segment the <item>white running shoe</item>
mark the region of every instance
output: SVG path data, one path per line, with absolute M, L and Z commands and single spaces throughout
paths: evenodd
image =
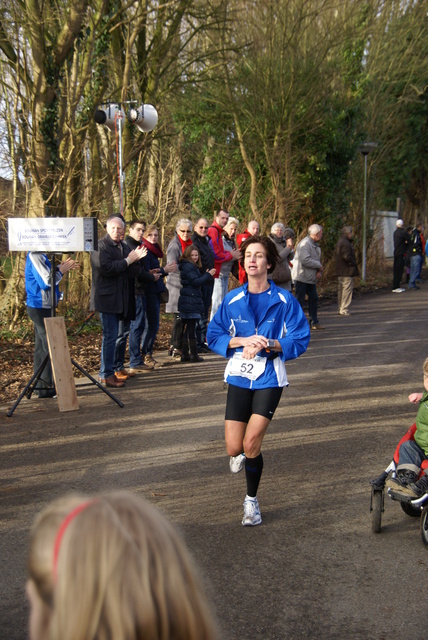
M 233 457 L 232 455 L 230 458 L 229 463 L 230 471 L 235 474 L 240 472 L 243 468 L 245 463 L 245 455 L 246 454 L 242 453 L 237 456 Z
M 257 498 L 252 499 L 246 498 L 245 499 L 243 504 L 244 508 L 244 515 L 242 521 L 242 526 L 255 526 L 261 524 L 262 520 L 259 506 Z

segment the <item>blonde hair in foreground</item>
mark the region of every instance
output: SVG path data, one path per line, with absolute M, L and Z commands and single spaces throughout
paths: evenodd
M 71 519 L 60 540 L 56 567 L 54 568 L 54 548 L 58 532 L 66 516 L 89 498 L 73 495 L 53 501 L 36 519 L 31 534 L 28 566 L 30 578 L 41 601 L 46 622 L 46 634 L 42 636 L 48 640 L 213 640 L 218 637 L 213 620 L 189 553 L 174 528 L 160 512 L 146 501 L 130 493 L 115 493 L 96 497 Z

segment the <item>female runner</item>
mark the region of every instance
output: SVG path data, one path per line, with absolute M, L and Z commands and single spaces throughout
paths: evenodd
M 281 289 L 268 279 L 268 274 L 274 270 L 278 256 L 275 245 L 269 238 L 252 236 L 243 242 L 241 262 L 249 281 L 242 287 L 228 293 L 208 327 L 207 340 L 210 349 L 229 359 L 224 376 L 228 386 L 225 420 L 225 432 L 226 448 L 230 458 L 230 470 L 236 474 L 245 466 L 247 493 L 244 502 L 244 515 L 242 521 L 243 526 L 253 526 L 261 524 L 262 520 L 257 498 L 257 492 L 263 470 L 262 441 L 280 399 L 283 387 L 288 385 L 284 361 L 296 358 L 306 351 L 310 337 L 310 328 L 300 305 L 290 292 Z

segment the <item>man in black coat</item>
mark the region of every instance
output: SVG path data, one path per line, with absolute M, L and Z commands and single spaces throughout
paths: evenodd
M 141 372 L 152 372 L 155 367 L 146 365 L 142 360 L 141 347 L 142 338 L 145 328 L 146 306 L 146 287 L 148 282 L 155 282 L 161 277 L 161 273 L 151 273 L 147 271 L 144 264 L 144 260 L 139 261 L 140 270 L 135 279 L 135 318 L 131 321 L 129 329 L 129 357 L 130 361 L 128 375 Z M 125 239 L 126 244 L 133 250 L 141 246 L 146 227 L 145 222 L 138 220 L 133 220 L 129 227 L 129 234 Z M 122 365 L 122 367 L 125 353 L 125 349 L 123 349 Z
M 194 233 L 192 237 L 192 243 L 196 246 L 199 251 L 202 265 L 200 269 L 202 275 L 214 267 L 214 252 L 208 234 L 209 224 L 206 219 L 200 218 L 196 223 L 194 227 Z M 201 289 L 204 306 L 204 314 L 197 324 L 196 331 L 198 350 L 205 352 L 209 350 L 206 344 L 206 335 L 214 283 L 212 277 L 209 281 L 202 285 Z
M 92 274 L 92 282 L 94 307 L 100 314 L 103 333 L 101 356 L 100 381 L 111 387 L 122 387 L 125 383 L 115 375 L 114 365 L 115 361 L 115 348 L 118 335 L 120 320 L 132 320 L 135 315 L 135 299 L 133 278 L 138 274 L 140 268 L 137 261 L 144 257 L 146 251 L 145 247 L 132 250 L 122 239 L 125 232 L 125 224 L 122 218 L 117 215 L 113 215 L 108 218 L 106 225 L 106 236 L 98 242 L 98 251 L 91 254 Z
M 410 237 L 406 230 L 404 228 L 404 224 L 403 220 L 399 219 L 396 222 L 396 229 L 393 234 L 394 250 L 393 277 L 393 293 L 401 293 L 405 291 L 400 285 L 404 269 L 405 263 Z
M 338 310 L 340 315 L 347 316 L 351 315 L 349 309 L 352 300 L 353 288 L 353 278 L 359 274 L 353 244 L 353 230 L 351 226 L 345 226 L 342 230 L 342 234 L 336 245 L 335 257 L 336 275 L 338 279 Z

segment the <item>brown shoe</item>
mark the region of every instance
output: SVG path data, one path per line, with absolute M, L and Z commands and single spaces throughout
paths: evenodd
M 114 375 L 118 381 L 124 381 L 128 380 L 129 377 L 125 369 L 120 370 L 122 371 L 115 371 L 115 373 Z
M 157 361 L 149 354 L 148 354 L 144 356 L 144 364 L 149 367 L 153 369 L 161 368 L 164 364 Z
M 105 384 L 108 388 L 109 387 L 119 388 L 124 386 L 125 382 L 118 379 L 117 380 L 116 374 L 105 379 Z
M 135 377 L 135 373 L 132 370 L 123 368 L 120 372 L 121 373 L 128 376 L 130 378 Z M 117 372 L 116 373 L 117 375 Z

